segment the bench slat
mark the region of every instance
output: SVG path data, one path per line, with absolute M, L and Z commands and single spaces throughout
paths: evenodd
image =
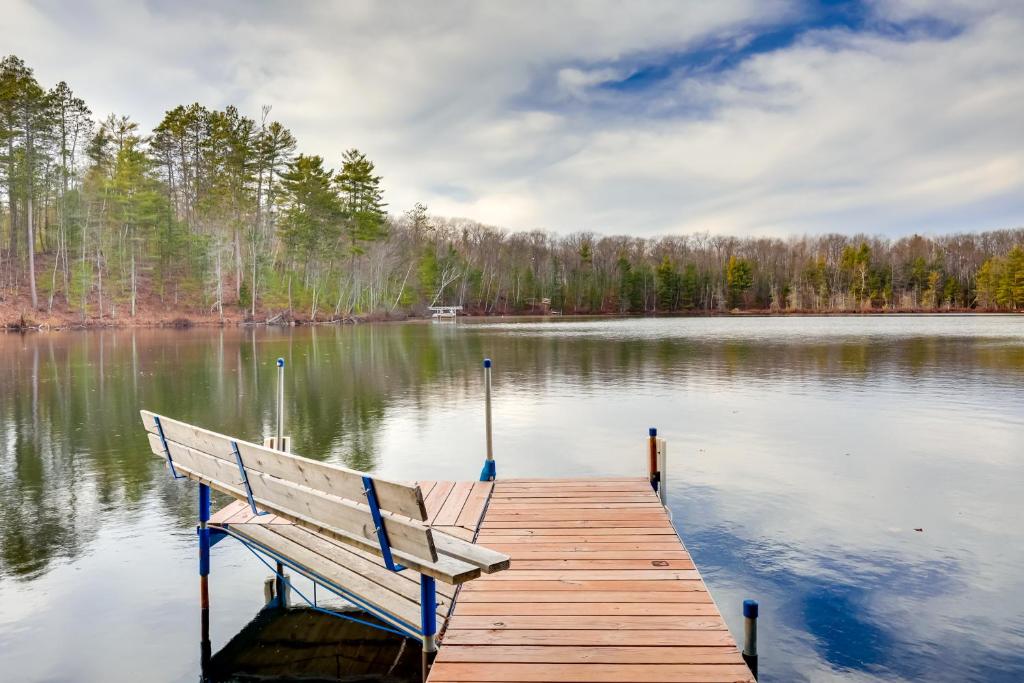
M 469 563 L 479 568 L 484 573 L 488 574 L 508 569 L 510 565 L 510 556 L 436 530 L 432 536 L 438 553 L 443 556 L 447 555 Z
M 419 575 L 409 570 L 397 573 L 388 571 L 377 557 L 371 556 L 351 547 L 336 543 L 324 536 L 311 532 L 296 525 L 278 525 L 270 530 L 358 574 L 390 591 L 419 604 L 420 594 Z M 440 587 L 448 584 L 440 583 L 436 597 L 438 614 L 446 616 L 451 606 L 451 595 L 441 591 Z M 234 529 L 243 535 L 247 533 L 249 525 L 231 525 Z
M 239 440 L 159 415 L 165 438 L 235 465 L 236 459 L 230 443 L 235 441 L 247 469 L 305 485 L 313 489 L 351 500 L 364 501 L 362 473 L 357 471 L 266 448 L 259 445 Z M 374 485 L 380 509 L 420 521 L 427 521 L 427 514 L 422 493 L 417 486 L 374 477 Z M 142 409 L 140 413 L 146 430 L 152 434 L 158 434 L 153 413 Z
M 427 562 L 424 558 L 411 555 L 392 546 L 392 551 L 396 561 L 414 570 L 449 584 L 460 584 L 478 577 L 481 572 L 479 567 L 451 556 L 440 554 L 434 562 Z M 353 535 L 342 530 L 330 527 L 301 513 L 261 499 L 259 495 L 254 496 L 260 509 L 273 513 L 299 526 L 340 542 L 369 552 L 379 557 L 380 552 L 375 533 L 372 538 Z M 194 470 L 189 465 L 187 457 L 216 459 L 175 443 L 169 442 L 178 473 L 239 499 L 245 499 L 245 494 L 242 485 L 233 481 L 226 482 L 211 478 L 209 474 Z M 156 454 L 164 455 L 157 435 L 150 435 L 151 446 Z M 392 518 L 384 520 L 386 525 L 397 520 Z M 253 473 L 250 485 L 257 476 L 264 476 Z M 235 479 L 240 478 L 235 467 Z
M 247 525 L 242 535 L 290 559 L 340 586 L 368 602 L 392 618 L 398 620 L 413 630 L 418 630 L 420 618 L 418 601 L 413 601 L 377 584 L 359 573 L 341 565 L 292 540 L 259 525 Z
M 295 517 L 332 528 L 363 541 L 362 545 L 369 544 L 379 552 L 379 543 L 372 516 L 367 506 L 363 505 L 259 472 L 252 471 L 246 466 L 249 484 L 258 507 L 290 518 Z M 167 443 L 176 466 L 180 464 L 193 472 L 211 480 L 213 486 L 242 499 L 246 498 L 238 466 L 170 440 Z M 433 562 L 438 560 L 430 529 L 421 524 L 401 517 L 386 515 L 383 519 L 389 542 L 393 550 Z M 157 435 L 149 434 L 149 441 L 154 454 L 165 457 L 163 445 Z

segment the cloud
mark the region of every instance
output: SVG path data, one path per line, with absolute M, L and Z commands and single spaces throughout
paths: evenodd
M 5 45 L 33 65 L 44 84 L 64 79 L 100 113 L 129 113 L 148 128 L 175 104 L 198 101 L 217 108 L 233 103 L 252 116 L 265 104 L 298 136 L 301 149 L 337 163 L 343 150 L 356 145 L 373 157 L 385 179 L 388 201 L 395 212 L 423 200 L 435 211 L 510 227 L 650 234 L 697 230 L 743 234 L 842 231 L 891 232 L 1003 228 L 1024 223 L 1024 61 L 1017 38 L 1024 33 L 1024 13 L 1013 3 L 872 2 L 836 10 L 789 2 L 596 2 L 292 3 L 203 3 L 11 2 L 5 12 Z

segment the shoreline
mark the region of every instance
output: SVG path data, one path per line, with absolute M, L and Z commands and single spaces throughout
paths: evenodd
M 37 322 L 23 314 L 19 318 L 0 321 L 0 331 L 8 333 L 85 331 L 115 329 L 175 329 L 245 327 L 295 327 L 358 324 L 425 323 L 434 320 L 431 316 L 376 314 L 372 315 L 322 319 L 294 318 L 278 322 L 284 314 L 253 320 L 238 315 L 220 316 L 188 314 L 158 317 L 149 313 L 127 318 L 91 318 L 84 321 L 76 321 L 66 316 L 47 315 L 47 319 Z M 983 309 L 904 310 L 828 311 L 796 310 L 735 310 L 729 311 L 692 311 L 633 313 L 561 313 L 556 315 L 537 313 L 489 314 L 466 314 L 458 318 L 471 321 L 588 319 L 762 317 L 865 317 L 888 316 L 943 316 L 1024 315 L 1024 311 L 1004 311 Z

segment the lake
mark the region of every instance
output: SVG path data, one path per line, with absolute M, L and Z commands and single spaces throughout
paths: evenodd
M 761 681 L 1019 681 L 1024 674 L 1024 316 L 875 316 L 871 317 L 748 317 L 460 322 L 278 329 L 132 330 L 0 336 L 0 676 L 9 681 L 196 681 L 199 677 L 199 623 L 196 539 L 196 485 L 173 479 L 149 449 L 137 410 L 142 407 L 257 442 L 274 429 L 275 358 L 286 358 L 287 426 L 296 453 L 400 479 L 474 478 L 483 460 L 482 357 L 494 358 L 495 453 L 500 477 L 644 475 L 647 427 L 656 426 L 669 443 L 668 496 L 675 522 L 736 637 L 742 634 L 741 600 L 760 600 Z M 243 546 L 227 539 L 212 552 L 211 625 L 214 651 L 241 629 L 262 605 L 265 569 Z

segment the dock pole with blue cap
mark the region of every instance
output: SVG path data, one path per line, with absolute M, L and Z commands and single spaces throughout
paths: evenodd
M 759 606 L 757 601 L 748 599 L 743 601 L 744 631 L 744 645 L 742 653 L 742 657 L 747 664 L 756 681 L 758 677 L 757 628 L 757 621 L 759 610 Z
M 490 358 L 485 358 L 483 362 L 485 386 L 485 423 L 486 445 L 486 459 L 480 477 L 480 481 L 492 481 L 496 479 L 496 467 L 493 454 L 492 439 L 491 383 L 491 374 L 492 362 Z
M 277 450 L 284 450 L 283 446 L 284 426 L 284 373 L 285 359 L 279 357 L 276 362 L 278 370 L 277 416 L 276 440 L 276 446 Z
M 276 427 L 275 436 L 265 439 L 264 446 L 286 453 L 290 451 L 289 437 L 284 436 L 285 408 L 285 379 L 284 375 L 285 361 L 284 357 L 279 357 L 276 361 L 278 379 L 276 409 Z M 274 604 L 280 607 L 287 607 L 289 600 L 289 576 L 285 574 L 285 569 L 282 563 L 277 561 L 275 575 L 267 579 L 265 586 L 268 604 Z

